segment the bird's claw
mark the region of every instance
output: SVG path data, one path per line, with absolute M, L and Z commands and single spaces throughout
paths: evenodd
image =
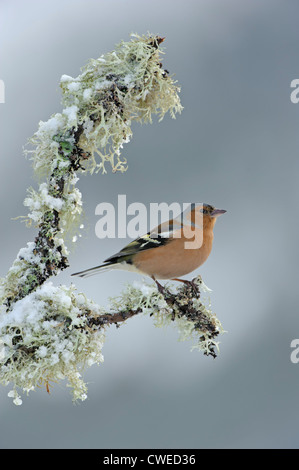
M 165 289 L 156 279 L 155 282 L 157 286 L 159 293 L 161 293 L 163 296 L 165 293 Z
M 192 290 L 193 288 L 193 290 L 195 294 L 199 294 L 198 286 L 194 281 L 194 279 L 190 281 L 186 281 L 186 283 Z

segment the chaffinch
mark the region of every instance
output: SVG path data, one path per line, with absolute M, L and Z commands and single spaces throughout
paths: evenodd
M 120 251 L 105 260 L 104 264 L 73 274 L 82 277 L 93 275 L 104 270 L 117 269 L 122 269 L 136 272 L 150 276 L 156 283 L 160 292 L 164 289 L 156 279 L 169 279 L 187 283 L 191 282 L 179 278 L 193 271 L 206 261 L 211 252 L 213 239 L 213 230 L 217 217 L 227 210 L 216 209 L 208 204 L 192 204 L 177 217 L 161 224 L 143 236 L 138 238 L 127 245 Z

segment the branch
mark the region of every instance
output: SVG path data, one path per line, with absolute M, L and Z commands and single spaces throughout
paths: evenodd
M 102 349 L 104 344 L 106 329 L 112 325 L 118 326 L 134 316 L 142 314 L 151 315 L 156 327 L 165 327 L 173 324 L 179 329 L 179 340 L 193 340 L 193 347 L 201 350 L 206 355 L 216 357 L 218 349 L 217 337 L 223 330 L 220 322 L 200 294 L 208 291 L 200 277 L 193 280 L 194 289 L 185 285 L 178 287 L 175 293 L 167 286 L 162 295 L 154 283 L 129 285 L 119 298 L 112 299 L 110 308 L 105 310 L 86 298 L 84 294 L 76 292 L 73 286 L 69 288 L 64 286 L 54 287 L 52 283 L 45 284 L 24 298 L 16 302 L 13 310 L 1 318 L 0 330 L 1 328 L 0 354 L 2 362 L 0 373 L 0 380 L 3 384 L 14 383 L 14 388 L 10 393 L 17 405 L 22 403 L 17 387 L 27 393 L 43 383 L 49 391 L 49 382 L 67 378 L 72 389 L 74 400 L 85 400 L 87 396 L 87 387 L 81 377 L 80 370 L 85 367 L 103 362 Z
M 30 140 L 34 148 L 26 152 L 32 160 L 35 173 L 44 180 L 36 191 L 31 187 L 23 204 L 31 210 L 26 218 L 27 224 L 37 227 L 37 237 L 20 250 L 6 277 L 0 280 L 0 381 L 3 385 L 14 384 L 9 394 L 17 405 L 22 403 L 18 390 L 28 393 L 43 383 L 48 391 L 50 382 L 66 378 L 73 391 L 73 400 L 84 400 L 87 396 L 87 387 L 81 377 L 81 369 L 103 361 L 102 351 L 107 326 L 118 325 L 139 314 L 149 314 L 157 327 L 175 324 L 179 330 L 181 339 L 195 339 L 194 347 L 215 358 L 218 345 L 216 339 L 223 328 L 207 302 L 200 295 L 207 290 L 200 278 L 194 280 L 192 286 L 180 286 L 174 294 L 169 287 L 160 292 L 155 284 L 130 285 L 119 298 L 112 299 L 110 309 L 104 309 L 89 300 L 72 285 L 55 287 L 48 279 L 69 266 L 66 242 L 72 238 L 74 242 L 83 227 L 80 223 L 82 208 L 81 192 L 75 187 L 81 172 L 106 172 L 106 163 L 110 164 L 113 172 L 127 170 L 126 160 L 121 158 L 121 149 L 132 137 L 131 125 L 132 121 L 151 122 L 152 114 L 159 114 L 160 121 L 169 110 L 172 117 L 182 109 L 178 95 L 179 89 L 160 62 L 162 37 L 149 35 L 140 37 L 134 34 L 132 41 L 119 44 L 114 51 L 89 62 L 77 78 L 62 75 L 60 83 L 63 94 L 63 111 L 54 115 L 46 122 L 40 122 L 38 130 Z
M 57 274 L 68 266 L 68 250 L 65 243 L 71 232 L 78 233 L 82 206 L 81 193 L 75 186 L 78 178 L 76 173 L 100 171 L 106 172 L 105 164 L 109 161 L 113 172 L 119 171 L 123 172 L 127 170 L 126 160 L 121 158 L 121 151 L 125 143 L 129 142 L 132 135 L 131 121 L 150 122 L 152 114 L 158 114 L 161 120 L 168 110 L 173 118 L 182 109 L 178 95 L 179 89 L 173 80 L 163 68 L 160 59 L 162 38 L 155 36 L 134 36 L 132 41 L 120 43 L 114 51 L 89 62 L 83 69 L 82 74 L 75 78 L 63 75 L 60 82 L 63 94 L 63 111 L 54 115 L 46 122 L 40 122 L 38 130 L 29 141 L 36 149 L 25 152 L 30 155 L 35 173 L 47 179 L 36 191 L 30 187 L 24 203 L 31 210 L 26 218 L 28 226 L 34 224 L 38 229 L 38 234 L 34 241 L 21 250 L 3 282 L 0 302 L 10 309 L 15 302 L 25 297 L 52 276 Z M 100 156 L 100 162 L 96 161 L 95 155 Z

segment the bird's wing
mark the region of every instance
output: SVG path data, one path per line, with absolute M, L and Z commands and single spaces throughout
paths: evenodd
M 181 230 L 182 224 L 176 220 L 172 220 L 161 224 L 146 234 L 136 239 L 127 245 L 120 251 L 105 260 L 104 262 L 113 263 L 124 261 L 129 262 L 133 255 L 139 252 L 163 246 L 170 242 L 171 239 L 173 238 L 176 231 Z

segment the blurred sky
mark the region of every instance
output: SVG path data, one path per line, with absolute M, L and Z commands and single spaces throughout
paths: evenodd
M 126 194 L 128 202 L 207 202 L 228 211 L 216 224 L 213 251 L 208 261 L 198 271 L 212 291 L 212 306 L 227 333 L 221 337 L 220 354 L 215 360 L 190 350 L 190 343 L 178 342 L 176 329 L 161 330 L 154 327 L 150 318 L 133 318 L 119 329 L 110 328 L 104 348 L 105 363 L 85 371 L 84 377 L 89 383 L 88 400 L 74 407 L 65 383 L 54 385 L 49 396 L 44 389 L 33 392 L 17 408 L 7 396 L 10 387 L 0 389 L 0 448 L 178 448 L 299 447 L 298 427 L 299 365 L 290 362 L 291 340 L 299 336 L 298 303 L 298 195 L 299 106 L 290 102 L 291 80 L 299 78 L 298 25 L 299 4 L 293 1 L 264 0 L 93 0 L 0 0 L 0 77 L 5 83 L 5 104 L 0 104 L 1 276 L 5 276 L 19 249 L 34 238 L 36 232 L 11 218 L 27 214 L 23 204 L 27 187 L 36 185 L 30 162 L 22 155 L 22 147 L 37 128 L 39 120 L 46 121 L 53 113 L 61 111 L 59 81 L 62 74 L 77 76 L 87 61 L 113 49 L 120 40 L 128 40 L 131 32 L 166 35 L 163 65 L 180 83 L 183 113 L 173 120 L 167 115 L 160 124 L 155 118 L 152 125 L 133 125 L 133 140 L 122 149 L 130 168 L 123 174 L 81 176 L 78 185 L 83 194 L 86 231 L 70 256 L 71 267 L 52 281 L 56 284 L 74 282 L 69 274 L 95 265 L 124 246 L 126 240 L 99 240 L 95 235 L 96 207 L 99 202 L 117 202 L 117 194 Z M 136 274 L 112 271 L 89 279 L 75 279 L 77 288 L 99 304 L 106 305 L 110 296 L 117 295 L 127 283 L 142 279 Z

